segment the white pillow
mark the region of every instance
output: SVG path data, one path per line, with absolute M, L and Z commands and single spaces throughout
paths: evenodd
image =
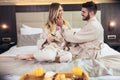
M 29 29 L 33 28 L 29 26 L 27 26 L 29 25 L 22 24 L 22 28 Z
M 81 30 L 81 28 L 73 28 L 72 30 L 73 32 L 77 32 Z
M 43 32 L 44 31 L 40 28 L 33 28 L 23 24 L 22 27 L 23 28 L 20 28 L 21 35 L 26 35 L 39 34 Z

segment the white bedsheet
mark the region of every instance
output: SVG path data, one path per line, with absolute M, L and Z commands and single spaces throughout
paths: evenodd
M 37 46 L 27 46 L 17 47 L 16 45 L 12 47 L 7 51 L 1 54 L 0 56 L 13 56 L 13 57 L 17 54 L 22 54 L 31 53 L 35 53 L 37 50 Z
M 22 54 L 31 53 L 35 53 L 37 50 L 37 46 L 24 46 L 20 47 L 14 46 L 12 47 L 7 51 L 1 54 L 0 56 L 13 56 L 13 57 L 17 54 Z M 115 55 L 112 53 L 118 54 L 116 53 L 120 53 L 119 52 L 111 48 L 105 43 L 103 46 L 102 50 L 101 51 L 101 56 L 99 57 L 102 57 L 108 55 Z M 107 54 L 106 55 L 106 53 L 107 53 Z
M 36 52 L 37 48 L 37 46 L 26 46 L 20 47 L 14 46 L 9 49 L 9 50 L 5 52 L 0 55 L 0 73 L 15 75 L 13 76 L 9 76 L 6 78 L 16 78 L 16 79 L 12 79 L 12 80 L 16 80 L 18 78 L 20 78 L 18 76 L 23 74 L 27 72 L 32 72 L 35 67 L 44 67 L 45 71 L 51 71 L 51 70 L 56 72 L 61 71 L 70 71 L 72 67 L 78 66 L 84 68 L 83 70 L 87 72 L 91 76 L 91 80 L 120 80 L 120 70 L 118 69 L 119 68 L 115 69 L 118 74 L 113 76 L 111 76 L 114 72 L 110 69 L 105 67 L 103 64 L 99 63 L 99 61 L 103 62 L 101 61 L 103 60 L 90 60 L 78 59 L 70 63 L 59 63 L 39 62 L 33 61 L 17 60 L 17 61 L 12 58 L 13 57 L 17 54 L 32 53 Z M 105 43 L 101 51 L 101 54 L 104 54 L 100 56 L 101 58 L 107 55 L 113 55 L 114 52 L 114 54 L 118 54 L 120 53 L 111 48 L 106 44 Z M 92 77 L 92 76 L 96 76 L 96 77 Z M 93 71 L 93 72 L 90 71 L 94 70 Z M 98 75 L 100 77 L 97 77 Z M 99 70 L 101 71 L 96 71 Z M 3 57 L 7 57 L 5 58 Z M 7 58 L 8 57 L 8 60 Z

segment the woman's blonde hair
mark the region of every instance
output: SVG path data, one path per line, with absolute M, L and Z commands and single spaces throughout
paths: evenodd
M 52 3 L 49 8 L 49 14 L 48 19 L 43 29 L 48 28 L 46 29 L 50 30 L 50 34 L 54 29 L 56 24 L 56 21 L 58 14 L 59 11 L 58 10 L 61 5 L 60 3 Z M 64 25 L 68 25 L 68 24 L 63 18 L 63 21 Z

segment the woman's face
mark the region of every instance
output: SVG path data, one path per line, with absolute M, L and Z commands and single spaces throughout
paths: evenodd
M 58 11 L 57 17 L 60 18 L 62 18 L 63 14 L 63 10 L 62 6 L 59 6 Z

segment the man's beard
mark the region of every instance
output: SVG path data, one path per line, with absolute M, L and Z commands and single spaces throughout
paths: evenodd
M 90 19 L 90 15 L 89 14 L 82 20 L 87 21 Z

